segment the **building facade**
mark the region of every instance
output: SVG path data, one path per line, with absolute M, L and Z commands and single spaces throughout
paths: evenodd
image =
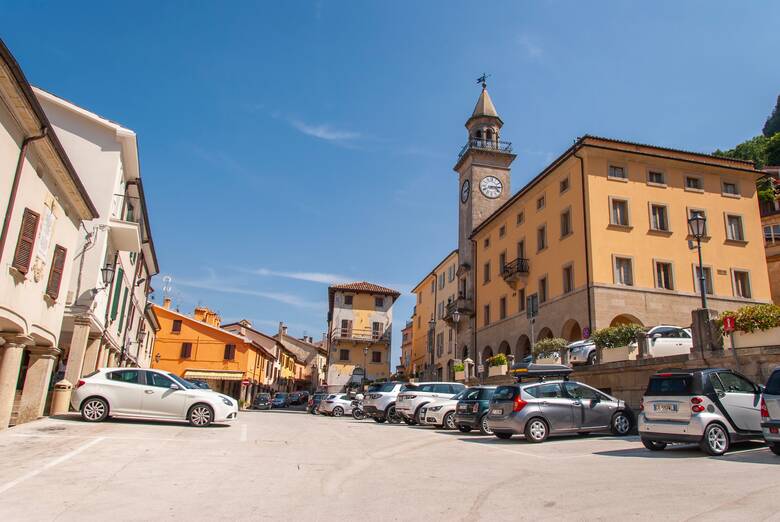
M 0 370 L 0 431 L 9 425 L 16 401 L 15 424 L 35 419 L 43 414 L 54 370 L 61 355 L 60 333 L 71 274 L 77 270 L 77 256 L 81 225 L 98 216 L 98 212 L 59 138 L 16 61 L 0 40 L 0 195 L 0 214 L 3 218 L 0 240 Z
M 406 325 L 402 331 L 401 354 L 399 364 L 396 368 L 396 374 L 405 376 L 409 374 L 411 366 L 411 361 L 413 344 L 414 326 L 414 313 L 411 319 L 407 321 Z
M 248 395 L 252 397 L 259 392 L 271 392 L 279 390 L 280 373 L 276 364 L 280 352 L 278 344 L 274 338 L 254 329 L 252 323 L 245 319 L 238 322 L 225 324 L 221 324 L 221 328 L 232 333 L 244 338 L 246 342 L 255 346 L 260 352 L 261 357 L 259 361 L 263 366 L 260 375 L 256 375 L 256 382 L 251 383 Z
M 776 304 L 780 304 L 780 201 L 761 200 L 759 203 L 760 207 L 760 213 L 764 236 L 765 252 L 769 276 L 772 301 Z M 764 175 L 770 178 L 776 193 L 780 184 L 780 166 L 770 166 L 763 169 Z
M 323 388 L 325 384 L 326 372 L 327 349 L 320 343 L 315 343 L 312 337 L 306 336 L 299 339 L 288 334 L 286 325 L 280 322 L 279 329 L 274 339 L 295 356 L 301 376 L 296 379 L 296 389 L 303 389 L 313 391 Z
M 400 293 L 394 290 L 366 282 L 329 286 L 327 390 L 337 392 L 343 390 L 351 383 L 362 384 L 363 380 L 388 379 L 391 374 L 390 362 L 392 319 L 392 307 Z

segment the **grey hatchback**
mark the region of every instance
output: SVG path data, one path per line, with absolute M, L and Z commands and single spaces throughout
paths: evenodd
M 552 435 L 609 431 L 616 435 L 623 436 L 631 431 L 633 417 L 625 402 L 579 382 L 564 380 L 554 380 L 530 383 L 520 383 L 498 387 L 491 400 L 487 416 L 488 423 L 497 438 L 508 439 L 515 434 L 523 434 L 528 441 L 536 443 L 542 442 Z

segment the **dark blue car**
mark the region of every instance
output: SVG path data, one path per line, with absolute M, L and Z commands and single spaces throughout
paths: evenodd
M 290 400 L 289 398 L 289 394 L 280 392 L 280 393 L 275 394 L 272 400 L 271 405 L 272 408 L 286 408 L 289 404 Z

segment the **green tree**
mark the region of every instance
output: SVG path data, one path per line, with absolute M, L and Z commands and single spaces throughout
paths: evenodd
M 773 136 L 780 132 L 780 96 L 779 94 L 776 104 L 772 113 L 766 121 L 762 131 L 764 136 L 769 137 Z
M 768 139 L 766 147 L 766 165 L 776 166 L 780 165 L 780 131 L 775 133 L 772 137 Z
M 724 151 L 716 150 L 713 154 L 717 156 L 753 161 L 757 170 L 762 169 L 767 163 L 767 146 L 769 139 L 763 135 L 759 135 L 736 146 L 735 148 Z

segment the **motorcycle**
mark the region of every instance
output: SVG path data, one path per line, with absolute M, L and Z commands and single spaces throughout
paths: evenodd
M 363 409 L 362 401 L 354 400 L 356 401 L 352 401 L 352 415 L 354 419 L 358 420 L 362 420 L 366 418 L 366 415 Z

